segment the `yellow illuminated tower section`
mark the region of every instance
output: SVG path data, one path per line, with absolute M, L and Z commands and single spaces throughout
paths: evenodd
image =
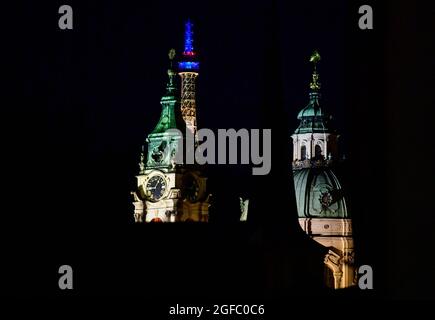
M 193 135 L 196 139 L 197 126 L 196 117 L 196 79 L 199 73 L 199 63 L 197 58 L 197 54 L 194 50 L 193 43 L 193 24 L 188 20 L 185 25 L 185 34 L 184 51 L 182 55 L 182 60 L 178 64 L 179 69 L 178 72 L 181 78 L 181 112 L 187 128 Z

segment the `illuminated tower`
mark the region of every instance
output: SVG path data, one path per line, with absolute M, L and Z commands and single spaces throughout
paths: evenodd
M 178 73 L 181 78 L 181 110 L 182 116 L 186 124 L 187 130 L 188 128 L 195 138 L 197 130 L 196 115 L 196 79 L 199 73 L 199 63 L 197 60 L 197 56 L 193 46 L 193 24 L 188 20 L 185 25 L 185 37 L 184 50 L 182 60 L 178 63 L 179 69 Z
M 309 60 L 315 65 L 310 85 L 309 104 L 299 112 L 298 117 L 300 124 L 292 136 L 293 142 L 293 175 L 299 222 L 302 229 L 314 240 L 329 249 L 324 259 L 325 267 L 325 282 L 327 286 L 337 289 L 349 287 L 355 284 L 354 247 L 352 233 L 352 225 L 343 190 L 333 166 L 337 163 L 338 153 L 337 144 L 338 136 L 330 121 L 331 117 L 325 113 L 320 104 L 320 83 L 316 65 L 320 60 L 320 55 L 316 50 Z
M 139 165 L 140 170 L 137 176 L 137 188 L 132 192 L 134 211 L 134 218 L 137 223 L 150 222 L 183 222 L 187 221 L 200 222 L 207 222 L 210 203 L 210 196 L 207 191 L 207 179 L 203 174 L 201 166 L 193 164 L 185 164 L 177 158 L 177 153 L 183 151 L 185 127 L 188 123 L 196 131 L 195 117 L 186 117 L 192 122 L 184 122 L 180 110 L 179 97 L 175 79 L 176 73 L 173 69 L 173 61 L 175 54 L 175 50 L 171 50 L 169 54 L 170 64 L 165 94 L 161 97 L 160 103 L 162 108 L 160 118 L 152 132 L 147 135 L 146 142 L 142 149 Z M 195 94 L 194 79 L 198 73 L 187 71 L 182 73 L 183 85 L 189 106 L 193 106 L 193 116 L 195 111 Z M 179 64 L 188 68 L 195 65 L 195 61 L 186 61 Z M 191 27 L 187 27 L 190 35 L 187 39 L 191 39 Z

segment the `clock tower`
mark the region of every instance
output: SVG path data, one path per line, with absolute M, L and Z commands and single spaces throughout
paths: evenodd
M 206 178 L 203 174 L 201 166 L 194 164 L 186 164 L 178 162 L 178 153 L 184 153 L 185 141 L 193 134 L 187 134 L 188 130 L 195 135 L 196 128 L 195 105 L 195 88 L 190 82 L 197 77 L 199 63 L 195 62 L 194 76 L 189 76 L 190 70 L 181 69 L 182 86 L 189 86 L 182 91 L 188 100 L 188 116 L 183 117 L 187 113 L 183 110 L 178 94 L 176 79 L 177 72 L 173 69 L 173 61 L 176 51 L 172 49 L 169 54 L 170 64 L 165 94 L 161 99 L 162 110 L 158 123 L 146 139 L 147 147 L 143 146 L 139 165 L 140 169 L 137 178 L 137 189 L 133 192 L 134 218 L 136 222 L 171 222 L 186 221 L 207 222 L 210 203 L 206 185 Z M 189 41 L 191 41 L 191 26 L 189 22 Z M 184 80 L 185 75 L 188 79 L 188 85 Z M 184 66 L 180 63 L 180 67 Z

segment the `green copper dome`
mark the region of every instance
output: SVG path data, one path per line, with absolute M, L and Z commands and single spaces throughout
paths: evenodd
M 323 117 L 324 115 L 323 110 L 321 109 L 319 101 L 320 95 L 319 93 L 310 93 L 310 100 L 308 105 L 299 112 L 297 118 L 301 120 L 306 117 Z
M 333 130 L 330 124 L 331 117 L 323 111 L 320 105 L 320 93 L 316 92 L 310 92 L 310 99 L 308 105 L 299 112 L 297 118 L 301 121 L 298 127 L 295 131 L 296 134 L 307 133 L 325 133 L 333 131 Z
M 297 117 L 300 121 L 299 127 L 295 130 L 295 134 L 312 133 L 325 133 L 333 131 L 330 125 L 330 116 L 323 111 L 320 105 L 320 90 L 321 86 L 319 73 L 317 71 L 317 65 L 320 60 L 320 54 L 315 50 L 313 54 L 310 58 L 310 62 L 314 63 L 314 68 L 310 85 L 309 101 L 308 105 L 299 112 Z
M 322 168 L 307 168 L 293 171 L 293 176 L 298 214 L 299 218 L 348 218 L 349 216 L 342 188 L 337 177 L 330 167 L 324 167 Z

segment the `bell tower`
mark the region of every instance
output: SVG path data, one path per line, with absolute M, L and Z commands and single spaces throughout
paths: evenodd
M 298 117 L 300 124 L 292 136 L 293 142 L 293 175 L 299 223 L 304 232 L 314 240 L 330 250 L 324 257 L 325 273 L 325 285 L 335 289 L 349 287 L 355 285 L 354 247 L 352 233 L 352 224 L 345 197 L 345 193 L 335 172 L 338 156 L 337 143 L 338 135 L 330 123 L 331 117 L 326 114 L 320 105 L 320 86 L 319 75 L 317 71 L 317 65 L 320 60 L 319 52 L 315 51 L 309 60 L 314 64 L 314 68 L 310 84 L 309 103 L 299 112 Z
M 338 153 L 337 142 L 339 137 L 331 124 L 331 117 L 320 107 L 320 100 L 321 96 L 320 91 L 321 86 L 319 73 L 317 71 L 317 66 L 321 58 L 319 53 L 316 50 L 309 59 L 313 64 L 313 68 L 312 79 L 310 83 L 309 102 L 307 106 L 300 111 L 297 117 L 300 121 L 299 125 L 292 136 L 293 142 L 293 165 L 300 167 L 309 166 L 316 161 L 319 163 L 325 162 L 330 162 L 338 159 Z

